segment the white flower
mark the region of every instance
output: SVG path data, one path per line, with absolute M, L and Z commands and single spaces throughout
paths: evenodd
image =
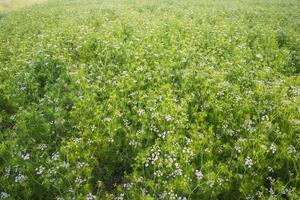
M 203 174 L 202 171 L 198 170 L 196 170 L 195 173 L 197 180 L 201 180 L 203 178 Z
M 253 164 L 252 158 L 251 160 L 249 156 L 245 159 L 245 165 L 249 168 L 251 168 Z
M 73 193 L 74 191 L 74 190 L 71 186 L 68 190 L 68 192 Z
M 175 170 L 172 174 L 174 177 L 177 176 L 182 176 L 182 170 L 179 165 L 180 164 L 176 163 L 174 164 L 176 169 Z
M 274 171 L 272 167 L 268 166 L 268 171 L 270 172 L 274 172 Z
M 248 126 L 249 127 L 253 126 L 254 124 L 254 122 L 250 119 L 246 120 L 245 122 Z
M 57 153 L 53 153 L 51 157 L 51 159 L 55 161 L 59 159 L 59 154 Z
M 188 146 L 192 141 L 192 139 L 186 137 L 186 142 Z
M 273 143 L 270 148 L 270 149 L 273 155 L 277 150 L 277 149 L 275 145 Z
M 81 143 L 79 142 L 83 139 L 81 138 L 74 138 L 74 142 L 77 143 Z
M 92 200 L 96 199 L 96 196 L 91 194 L 92 193 L 89 193 L 86 198 L 86 200 Z
M 28 177 L 24 175 L 20 174 L 19 174 L 15 177 L 15 181 L 16 183 L 24 181 L 28 179 Z
M 263 195 L 263 192 L 259 191 L 257 191 L 256 194 L 260 199 Z
M 178 197 L 178 200 L 187 200 L 187 198 L 185 197 Z
M 85 180 L 80 177 L 76 177 L 75 182 L 76 184 L 81 185 Z
M 108 137 L 108 142 L 111 143 L 115 142 L 114 141 L 114 139 L 110 137 L 109 139 Z
M 237 146 L 234 147 L 237 152 L 240 153 L 241 153 L 241 147 Z
M 45 167 L 41 166 L 39 166 L 39 167 L 35 169 L 37 175 L 38 175 L 42 174 L 45 169 Z
M 67 168 L 71 165 L 67 162 L 65 161 L 64 160 L 62 164 L 59 165 L 64 168 Z
M 142 195 L 145 196 L 147 194 L 147 190 L 145 188 L 141 188 Z
M 255 56 L 259 59 L 262 59 L 264 57 L 260 54 L 256 54 Z
M 128 120 L 125 119 L 123 120 L 124 124 L 125 127 L 129 127 L 130 123 Z
M 159 195 L 159 199 L 165 199 L 167 195 L 167 192 L 165 191 Z
M 138 143 L 134 140 L 131 140 L 129 143 L 130 146 L 136 146 L 137 144 Z
M 174 101 L 176 104 L 179 100 L 178 99 L 178 97 L 174 97 Z
M 24 160 L 29 160 L 30 158 L 30 154 L 26 153 L 26 154 L 21 155 L 21 158 Z
M 254 200 L 254 197 L 249 195 L 249 196 L 246 197 L 246 200 Z
M 166 131 L 163 132 L 158 134 L 159 137 L 163 139 L 167 136 L 168 132 Z
M 160 177 L 164 174 L 160 171 L 162 170 L 158 170 L 154 172 L 154 176 Z
M 169 115 L 166 115 L 165 118 L 166 121 L 171 121 L 172 119 L 173 118 Z
M 154 153 L 152 153 L 152 159 L 153 163 L 158 160 L 158 155 Z
M 123 185 L 125 189 L 126 188 L 128 190 L 130 190 L 132 186 L 132 184 L 130 183 L 126 183 Z
M 142 66 L 139 66 L 137 69 L 138 72 L 142 72 L 144 70 Z
M 262 115 L 262 121 L 269 121 L 269 119 L 268 115 L 264 115 L 263 117 Z
M 146 112 L 142 109 L 139 109 L 137 113 L 138 113 L 139 116 L 141 116 Z
M 5 168 L 5 175 L 3 176 L 8 177 L 9 176 L 11 171 L 11 167 L 9 166 Z
M 276 180 L 270 176 L 266 178 L 266 179 L 272 183 Z
M 292 154 L 297 152 L 295 147 L 292 145 L 291 144 L 288 148 L 289 153 Z
M 86 162 L 77 162 L 77 166 L 80 168 L 84 167 L 85 163 Z
M 116 197 L 115 200 L 124 200 L 124 193 L 121 193 L 120 196 Z
M 209 183 L 210 188 L 213 188 L 215 184 L 215 181 L 213 180 L 211 180 L 207 183 Z
M 92 124 L 91 129 L 93 133 L 95 131 L 97 127 L 94 125 L 93 126 Z
M 39 147 L 39 149 L 43 151 L 44 150 L 47 148 L 47 144 L 41 144 Z
M 5 192 L 1 192 L 0 197 L 1 199 L 5 199 L 9 198 L 10 195 L 9 194 Z

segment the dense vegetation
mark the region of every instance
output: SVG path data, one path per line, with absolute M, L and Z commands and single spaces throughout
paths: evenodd
M 225 0 L 149 1 L 143 0 L 61 1 L 51 0 L 46 3 L 15 11 L 0 14 L 0 198 L 7 199 L 173 199 L 300 199 L 300 99 L 300 2 L 296 0 Z

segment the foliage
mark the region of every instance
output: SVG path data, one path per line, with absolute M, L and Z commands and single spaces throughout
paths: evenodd
M 116 1 L 92 1 L 88 0 L 54 1 L 9 13 L 0 18 L 0 198 L 15 199 L 212 199 L 300 199 L 300 161 L 299 106 L 300 38 L 300 3 L 296 0 L 280 0 L 198 1 L 194 0 L 180 1 L 163 0 L 159 1 L 134 0 Z

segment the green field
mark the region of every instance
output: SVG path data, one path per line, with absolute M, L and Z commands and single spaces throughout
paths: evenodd
M 96 199 L 121 200 L 146 200 L 167 199 L 181 200 L 290 199 L 300 199 L 300 0 L 107 0 L 83 0 L 15 1 L 0 1 L 0 199 L 35 200 L 92 200 Z

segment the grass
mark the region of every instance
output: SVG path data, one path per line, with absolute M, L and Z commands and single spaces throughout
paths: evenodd
M 0 20 L 0 199 L 197 199 L 300 199 L 300 136 L 299 132 L 300 50 L 300 2 L 296 0 L 239 0 L 229 1 L 197 0 L 178 1 L 165 0 L 155 1 L 138 0 L 110 1 L 77 0 L 69 1 L 53 0 L 4 14 Z

